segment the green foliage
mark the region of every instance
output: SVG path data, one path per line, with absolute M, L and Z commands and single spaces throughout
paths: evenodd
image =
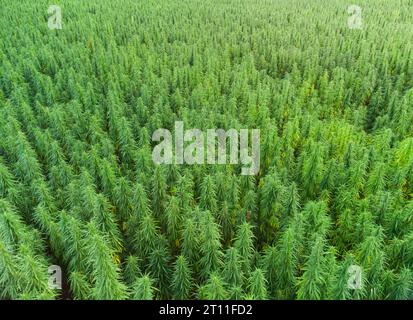
M 1 273 L 0 280 L 0 297 L 3 299 L 16 299 L 18 298 L 21 287 L 19 276 L 19 267 L 15 258 L 12 254 L 7 248 L 4 243 L 0 242 L 0 269 Z
M 161 238 L 154 249 L 150 252 L 149 259 L 148 270 L 151 275 L 154 279 L 156 284 L 156 287 L 159 288 L 159 298 L 164 299 L 169 296 L 170 276 L 171 271 L 169 265 L 170 256 L 166 244 L 166 240 Z
M 197 262 L 198 256 L 199 241 L 198 237 L 199 233 L 198 234 L 198 229 L 193 219 L 189 218 L 186 222 L 182 234 L 183 239 L 182 244 L 182 255 L 184 255 L 188 262 L 192 265 Z
M 77 299 L 82 300 L 91 299 L 92 297 L 92 291 L 90 285 L 87 280 L 85 276 L 79 272 L 75 271 L 70 274 L 69 279 L 70 287 L 74 298 Z
M 62 30 L 50 30 L 47 25 L 49 2 L 23 0 L 2 2 L 0 22 L 0 238 L 0 299 L 337 299 L 412 299 L 413 241 L 413 70 L 410 57 L 413 50 L 411 1 L 388 1 L 363 1 L 363 29 L 349 29 L 346 0 L 287 1 L 195 0 L 147 1 L 64 1 Z M 169 129 L 174 137 L 174 121 L 183 121 L 185 129 L 197 128 L 206 136 L 206 129 L 260 129 L 260 168 L 256 176 L 242 176 L 243 163 L 219 165 L 184 164 L 156 165 L 152 158 L 154 131 L 161 128 Z M 53 264 L 61 266 L 67 290 L 50 289 L 48 267 Z M 361 288 L 348 286 L 351 266 L 361 267 Z
M 159 236 L 159 229 L 155 221 L 150 213 L 148 213 L 142 217 L 139 224 L 133 241 L 135 248 L 137 256 L 142 260 L 146 262 L 149 255 L 153 250 L 156 246 L 157 240 Z
M 174 268 L 172 283 L 172 290 L 174 298 L 180 300 L 188 299 L 190 297 L 190 293 L 193 280 L 191 276 L 191 270 L 189 265 L 184 256 L 180 255 L 176 260 Z
M 133 255 L 129 255 L 125 260 L 124 273 L 124 278 L 125 280 L 129 285 L 135 282 L 136 279 L 141 276 L 141 272 L 138 258 L 137 257 Z
M 349 271 L 351 267 L 355 265 L 354 256 L 349 254 L 340 264 L 337 269 L 337 271 L 332 282 L 332 285 L 329 294 L 332 299 L 339 300 L 345 300 L 357 298 L 352 295 L 358 293 L 357 291 L 350 288 L 348 284 L 349 280 Z
M 244 280 L 244 275 L 242 269 L 241 259 L 239 253 L 237 249 L 233 247 L 227 249 L 224 260 L 223 278 L 227 284 L 233 287 L 242 287 Z
M 220 276 L 212 272 L 208 280 L 203 286 L 199 288 L 199 296 L 198 298 L 202 300 L 223 300 L 228 299 L 228 293 L 226 289 L 225 288 L 225 284 Z
M 326 267 L 325 246 L 325 241 L 322 237 L 318 236 L 315 241 L 312 247 L 311 252 L 306 263 L 303 268 L 304 272 L 298 284 L 297 299 L 302 300 L 317 300 L 325 298 L 326 281 L 327 275 L 329 271 Z
M 94 299 L 101 300 L 115 299 L 113 300 L 125 299 L 127 296 L 127 288 L 121 281 L 119 266 L 114 261 L 114 254 L 104 236 L 100 233 L 95 224 L 91 222 L 87 225 L 88 236 L 86 242 L 86 249 L 88 253 L 88 263 L 93 271 L 92 272 L 94 285 L 92 294 Z
M 204 279 L 208 279 L 209 275 L 213 272 L 218 270 L 222 267 L 223 251 L 222 253 L 221 235 L 217 224 L 209 211 L 207 211 L 202 213 L 202 219 L 200 222 L 200 233 L 199 237 L 200 241 L 200 251 L 201 257 L 199 260 L 199 266 L 201 277 Z
M 398 275 L 396 274 L 390 286 L 389 290 L 389 299 L 398 300 L 411 300 L 413 297 L 413 279 L 411 269 L 403 268 Z
M 203 180 L 200 187 L 201 189 L 201 194 L 199 204 L 200 202 L 200 208 L 204 210 L 208 210 L 211 212 L 216 212 L 217 208 L 216 195 L 216 188 L 212 178 L 210 175 L 207 175 Z
M 267 299 L 267 294 L 266 281 L 264 272 L 260 269 L 257 269 L 251 273 L 251 276 L 249 280 L 249 288 L 250 294 L 253 299 L 259 300 L 263 300 Z
M 144 276 L 137 278 L 135 282 L 134 283 L 132 290 L 132 296 L 133 300 L 153 300 L 154 298 L 155 289 L 153 285 L 153 281 L 150 276 L 146 275 L 142 275 Z
M 252 226 L 249 223 L 245 222 L 238 229 L 235 237 L 234 246 L 240 254 L 241 259 L 242 271 L 247 275 L 249 274 L 251 267 L 251 262 L 254 251 L 254 235 L 252 230 Z
M 180 235 L 182 215 L 180 211 L 179 204 L 179 200 L 175 197 L 171 197 L 169 204 L 165 211 L 166 221 L 166 227 L 167 231 L 166 232 L 170 245 L 175 248 L 179 246 L 179 242 L 181 237 Z
M 264 265 L 267 275 L 269 290 L 272 296 L 283 299 L 292 299 L 294 295 L 297 279 L 296 279 L 298 272 L 298 248 L 299 250 L 297 234 L 293 228 L 289 226 L 282 234 L 276 246 L 268 248 L 264 257 Z

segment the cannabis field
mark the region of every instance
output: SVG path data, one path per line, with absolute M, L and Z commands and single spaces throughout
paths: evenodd
M 299 0 L 55 0 L 62 13 L 53 18 L 49 0 L 0 1 L 0 299 L 413 299 L 413 1 L 409 0 Z M 152 157 L 154 132 L 162 127 L 173 133 L 176 120 L 204 132 L 209 129 L 260 129 L 260 167 L 256 175 L 241 175 L 242 164 L 155 164 Z M 60 27 L 51 28 L 50 19 L 61 20 Z M 61 273 L 61 288 L 53 281 Z M 50 266 L 57 266 L 56 274 L 50 274 Z

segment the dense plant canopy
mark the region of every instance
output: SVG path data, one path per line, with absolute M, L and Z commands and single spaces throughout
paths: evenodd
M 348 28 L 348 0 L 246 0 L 145 0 L 55 1 L 62 7 L 62 29 L 48 29 L 48 0 L 0 1 L 0 299 L 413 299 L 413 0 L 361 0 L 363 29 Z M 242 176 L 240 165 L 154 165 L 152 133 L 161 127 L 173 131 L 175 121 L 183 121 L 187 128 L 260 129 L 260 170 L 256 176 Z M 60 265 L 63 271 L 63 290 L 49 288 L 49 265 Z M 348 287 L 349 267 L 358 265 L 362 271 L 361 288 Z

